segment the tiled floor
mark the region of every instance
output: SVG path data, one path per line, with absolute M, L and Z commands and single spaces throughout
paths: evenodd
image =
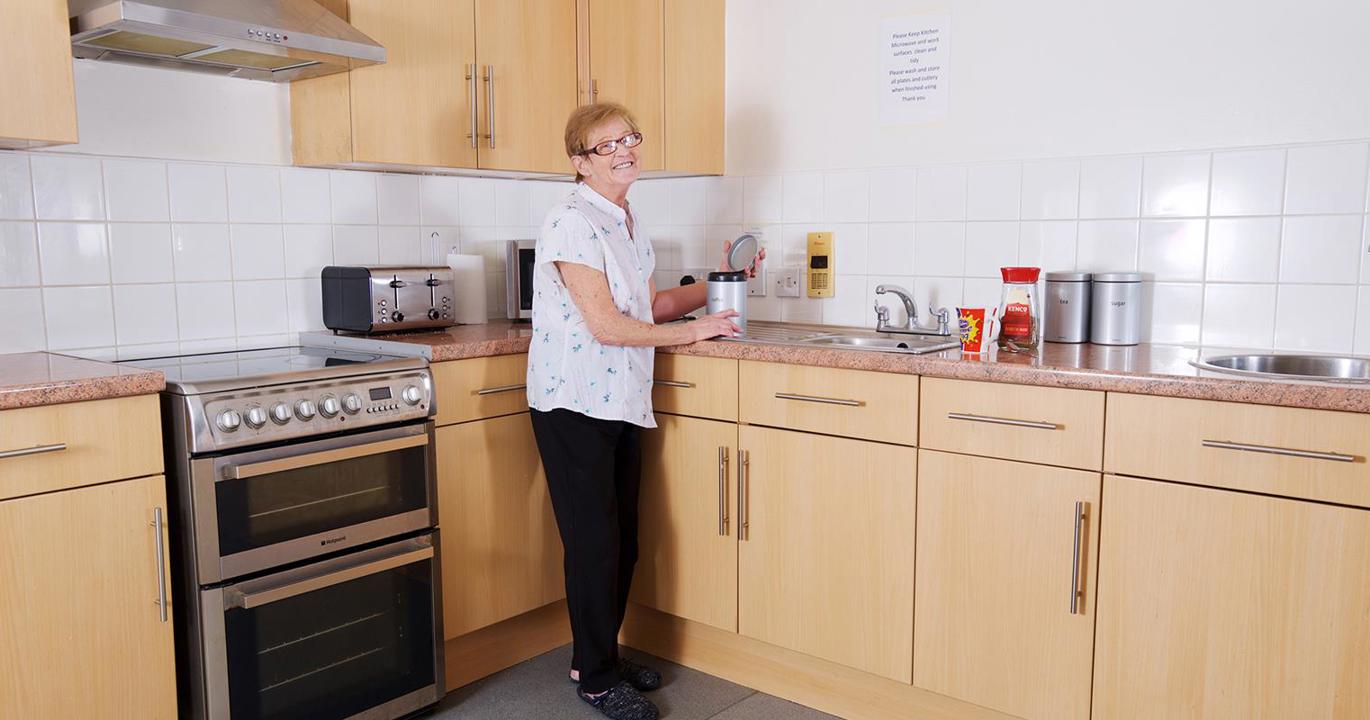
M 576 697 L 573 684 L 567 679 L 571 650 L 567 645 L 522 663 L 449 694 L 431 719 L 438 720 L 595 720 L 603 716 Z M 625 650 L 625 655 L 659 669 L 663 676 L 663 688 L 647 694 L 660 708 L 662 720 L 831 720 L 835 717 L 709 675 L 630 650 Z

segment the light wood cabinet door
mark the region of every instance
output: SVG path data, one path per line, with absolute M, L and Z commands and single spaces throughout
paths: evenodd
M 738 418 L 738 360 L 657 352 L 655 358 L 652 392 L 653 407 L 656 411 L 736 422 Z
M 525 412 L 528 410 L 526 388 L 527 366 L 527 353 L 473 358 L 435 363 L 431 367 L 433 374 L 437 409 L 436 424 L 440 426 L 473 420 Z
M 480 134 L 478 167 L 485 169 L 568 174 L 573 170 L 565 152 L 564 133 L 567 118 L 576 105 L 576 0 L 476 0 L 476 26 L 478 33 L 478 59 L 481 75 L 478 105 Z
M 5 68 L 0 74 L 0 148 L 21 148 L 77 142 L 78 133 L 67 0 L 0 0 L 0 68 Z
M 159 619 L 159 578 L 167 582 L 168 555 L 158 567 L 158 538 L 153 525 L 155 508 L 166 510 L 164 477 L 160 475 L 0 502 L 0 648 L 0 718 L 74 718 L 79 717 L 176 718 L 177 708 L 172 618 Z M 164 524 L 160 547 L 168 547 Z
M 744 425 L 739 430 L 739 447 L 744 468 L 739 500 L 739 632 L 749 637 L 909 684 L 911 678 L 913 632 L 916 450 L 899 446 Z
M 444 631 L 448 640 L 540 607 L 564 597 L 562 550 L 545 478 L 528 413 L 438 428 L 436 438 L 439 522 L 442 533 Z
M 1104 482 L 1093 719 L 1327 718 L 1346 720 L 1370 717 L 1370 511 L 1109 475 Z
M 640 551 L 630 598 L 636 603 L 735 633 L 737 626 L 737 542 L 732 514 L 737 426 L 731 423 L 657 414 L 658 429 L 644 431 L 639 537 Z
M 725 43 L 725 0 L 664 0 L 665 148 L 665 166 L 669 171 L 720 175 L 724 173 Z
M 474 0 L 349 0 L 350 23 L 386 48 L 387 62 L 351 71 L 351 106 L 354 160 L 358 162 L 447 167 L 477 167 L 477 150 L 472 138 L 472 85 L 466 76 L 477 61 Z
M 1101 475 L 1095 473 L 920 450 L 918 473 L 917 569 L 914 632 L 913 685 L 1030 720 L 1086 720 L 1089 716 L 1094 623 L 1094 589 Z M 1083 521 L 1076 526 L 1076 503 L 1080 503 Z M 1072 606 L 1071 597 L 1078 590 L 1080 595 Z
M 624 105 L 632 112 L 645 139 L 638 149 L 640 168 L 645 171 L 662 169 L 665 143 L 663 132 L 663 0 L 589 0 L 589 40 L 591 91 L 592 102 L 614 102 Z

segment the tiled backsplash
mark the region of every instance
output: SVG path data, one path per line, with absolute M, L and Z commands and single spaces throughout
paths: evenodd
M 836 297 L 827 300 L 750 298 L 751 318 L 872 326 L 875 285 L 892 282 L 910 288 L 927 323 L 926 307 L 998 304 L 1000 265 L 1039 265 L 1045 269 L 1136 270 L 1147 274 L 1148 340 L 1158 343 L 1370 353 L 1370 142 L 1212 152 L 710 178 L 646 180 L 635 185 L 631 200 L 658 249 L 660 287 L 672 286 L 683 270 L 717 266 L 722 243 L 746 229 L 762 229 L 770 267 L 804 267 L 806 233 L 823 229 L 836 232 Z M 557 183 L 120 159 L 38 153 L 0 153 L 0 311 L 9 320 L 0 353 L 46 348 L 105 358 L 286 343 L 294 332 L 320 328 L 318 269 L 325 264 L 443 262 L 448 247 L 486 255 L 491 315 L 503 313 L 503 239 L 531 237 L 567 184 Z M 904 314 L 898 302 L 881 298 L 898 323 Z

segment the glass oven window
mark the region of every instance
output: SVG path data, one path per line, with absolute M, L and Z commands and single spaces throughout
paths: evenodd
M 519 275 L 520 305 L 521 309 L 531 311 L 532 307 L 535 263 L 535 249 L 519 249 Z
M 434 641 L 433 560 L 428 559 L 249 609 L 231 609 L 224 613 L 232 720 L 334 719 L 348 717 L 435 683 Z
M 424 508 L 427 504 L 426 446 L 417 446 L 394 451 L 216 483 L 220 553 L 224 556 Z

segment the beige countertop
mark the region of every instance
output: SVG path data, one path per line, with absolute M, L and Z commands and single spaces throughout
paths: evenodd
M 662 348 L 660 352 L 921 375 L 925 376 L 1250 403 L 1370 413 L 1370 385 L 1359 385 L 1253 379 L 1200 370 L 1188 364 L 1201 353 L 1198 349 L 1159 345 L 1118 346 L 1045 344 L 1037 356 L 990 352 L 977 357 L 950 351 L 919 355 L 726 341 L 705 341 L 686 346 Z M 483 325 L 458 326 L 441 332 L 385 336 L 383 340 L 429 346 L 432 362 L 526 352 L 533 334 L 529 325 L 498 321 Z
M 0 410 L 131 396 L 160 392 L 166 385 L 161 372 L 44 352 L 0 354 Z

